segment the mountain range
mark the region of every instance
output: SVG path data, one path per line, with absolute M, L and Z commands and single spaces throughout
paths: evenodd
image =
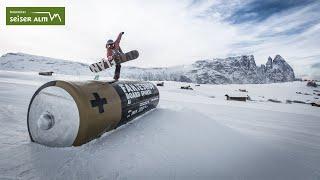
M 190 82 L 202 84 L 234 84 L 232 83 L 243 84 L 245 83 L 256 84 L 282 82 L 294 81 L 295 75 L 292 67 L 280 55 L 276 55 L 273 60 L 270 56 L 266 63 L 259 66 L 257 66 L 253 55 L 242 55 L 244 56 L 229 57 L 224 59 L 220 58 L 201 60 L 197 61 L 193 64 L 162 68 L 146 68 L 132 67 L 123 65 L 121 71 L 121 77 L 126 78 L 142 80 L 159 81 L 167 80 L 168 81 L 173 81 Z M 21 53 L 8 53 L 0 57 L 0 70 L 19 71 L 52 71 L 56 73 L 75 75 L 94 75 L 88 68 L 88 64 L 77 62 L 32 55 Z M 113 68 L 99 73 L 103 76 L 113 76 Z

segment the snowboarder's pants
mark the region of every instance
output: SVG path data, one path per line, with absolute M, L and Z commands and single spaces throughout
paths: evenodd
M 117 80 L 120 78 L 120 74 L 121 66 L 120 64 L 116 64 L 115 72 L 114 75 L 114 79 Z

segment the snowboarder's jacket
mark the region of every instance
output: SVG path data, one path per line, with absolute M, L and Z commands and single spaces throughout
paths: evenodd
M 108 48 L 106 45 L 107 51 L 107 57 L 112 56 L 116 54 L 122 53 L 120 54 L 124 53 L 123 52 L 120 47 L 120 41 L 123 34 L 122 31 L 118 36 L 115 42 L 114 41 L 114 45 L 113 48 Z

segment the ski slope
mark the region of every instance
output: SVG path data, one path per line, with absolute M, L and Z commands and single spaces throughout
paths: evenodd
M 0 179 L 320 179 L 320 113 L 319 108 L 304 104 L 286 104 L 285 100 L 298 100 L 308 102 L 316 101 L 319 96 L 313 94 L 317 88 L 306 87 L 304 82 L 295 82 L 274 84 L 210 85 L 192 86 L 193 90 L 183 90 L 179 88 L 187 83 L 165 82 L 165 87 L 158 87 L 160 92 L 160 101 L 158 108 L 111 132 L 105 134 L 99 138 L 79 147 L 57 148 L 50 148 L 30 142 L 28 134 L 26 120 L 28 104 L 32 95 L 39 86 L 48 81 L 56 79 L 71 80 L 79 80 L 94 79 L 90 76 L 71 76 L 55 74 L 51 77 L 40 76 L 33 72 L 20 72 L 0 71 Z M 249 95 L 252 100 L 247 102 L 225 101 L 225 94 L 231 95 L 236 94 Z M 282 101 L 282 103 L 274 103 L 267 100 L 274 99 Z M 239 92 L 238 88 L 246 89 L 248 93 Z M 296 94 L 296 92 L 306 93 L 311 95 Z

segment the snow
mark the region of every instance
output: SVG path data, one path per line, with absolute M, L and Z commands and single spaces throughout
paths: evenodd
M 255 84 L 278 82 L 289 82 L 294 80 L 295 78 L 294 72 L 290 65 L 278 54 L 274 59 L 270 58 L 269 59 L 266 65 L 258 66 L 256 64 L 253 55 L 244 56 L 230 57 L 224 59 L 216 58 L 197 61 L 193 64 L 162 68 L 140 68 L 127 66 L 126 63 L 122 64 L 121 76 L 125 78 L 133 78 L 143 80 L 152 80 L 156 81 L 165 80 L 185 82 L 194 82 L 202 84 L 234 84 L 257 83 Z M 0 57 L 0 70 L 21 71 L 35 71 L 39 72 L 46 71 L 53 71 L 54 73 L 74 75 L 90 75 L 94 74 L 89 69 L 89 64 L 80 63 L 75 61 L 71 61 L 27 54 L 23 53 L 8 53 Z M 114 68 L 111 68 L 104 71 L 97 73 L 102 76 L 113 76 Z
M 57 148 L 48 147 L 30 142 L 26 121 L 29 102 L 36 89 L 44 83 L 55 79 L 72 80 L 82 80 L 93 79 L 93 76 L 76 76 L 55 74 L 50 77 L 39 76 L 36 72 L 22 72 L 0 71 L 0 179 L 320 179 L 320 109 L 307 104 L 286 104 L 285 100 L 300 100 L 306 102 L 315 102 L 319 96 L 313 94 L 317 88 L 306 87 L 305 82 L 294 82 L 270 84 L 212 85 L 195 86 L 195 84 L 165 81 L 163 87 L 158 87 L 160 92 L 160 103 L 156 109 L 113 131 L 105 134 L 99 138 L 79 147 Z M 226 101 L 224 95 L 229 93 L 249 95 L 252 100 L 246 102 Z M 182 90 L 180 86 L 190 84 L 194 90 Z M 267 99 L 277 99 L 283 103 L 273 103 Z M 237 89 L 246 89 L 249 93 L 240 93 Z M 312 95 L 296 94 L 296 92 L 308 93 Z

